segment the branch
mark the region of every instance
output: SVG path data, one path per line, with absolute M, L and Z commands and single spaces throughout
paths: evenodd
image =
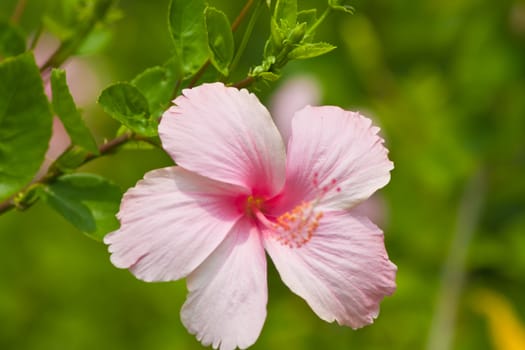
M 116 150 L 120 146 L 131 140 L 141 140 L 141 138 L 128 133 L 119 136 L 103 144 L 99 148 L 99 154 L 97 155 L 90 153 L 87 155 L 79 166 L 84 165 L 93 160 L 109 154 Z M 46 184 L 51 183 L 65 173 L 61 170 L 56 168 L 50 168 L 48 172 L 29 185 L 31 186 L 37 184 Z M 16 207 L 14 201 L 14 197 L 18 194 L 23 193 L 27 188 L 27 186 L 24 190 L 20 191 L 15 195 L 0 203 L 0 215 Z

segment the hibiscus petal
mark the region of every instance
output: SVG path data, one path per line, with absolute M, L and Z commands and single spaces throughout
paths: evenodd
M 372 323 L 379 313 L 379 304 L 383 297 L 394 293 L 396 267 L 388 258 L 385 250 L 382 231 L 364 217 L 355 217 L 344 212 L 329 212 L 324 215 L 310 241 L 298 248 L 291 248 L 280 243 L 273 232 L 265 232 L 265 247 L 273 261 L 284 283 L 295 293 L 303 298 L 320 318 L 329 322 L 336 320 L 339 324 L 347 325 L 355 329 Z
M 322 207 L 333 209 L 349 208 L 366 199 L 377 190 L 388 183 L 393 164 L 387 157 L 388 152 L 383 145 L 383 139 L 377 135 L 379 128 L 371 126 L 371 120 L 353 112 L 330 106 L 316 107 L 309 106 L 296 113 L 292 122 L 292 136 L 288 145 L 287 180 L 283 197 L 288 203 L 282 203 L 281 211 L 285 211 L 299 202 L 321 198 Z
M 188 276 L 187 283 L 189 291 L 188 299 L 183 306 L 181 314 L 182 321 L 191 334 L 196 334 L 197 338 L 204 346 L 212 345 L 214 349 L 230 350 L 236 347 L 243 349 L 248 347 L 255 342 L 261 331 L 266 315 L 267 294 L 266 275 L 266 261 L 263 247 L 258 230 L 250 219 L 246 218 L 239 221 L 228 236 L 211 256 L 196 270 Z
M 234 203 L 237 197 L 244 190 L 236 186 L 217 182 L 190 172 L 179 167 L 170 167 L 149 172 L 135 187 L 127 191 L 123 198 L 118 216 L 121 222 L 120 229 L 106 236 L 104 242 L 109 245 L 112 263 L 118 268 L 129 268 L 137 278 L 147 281 L 161 281 L 176 280 L 186 276 L 205 260 L 224 239 L 235 223 L 243 214 Z
M 216 180 L 241 186 L 253 190 L 254 194 L 263 195 L 272 195 L 281 189 L 285 179 L 285 150 L 282 139 L 267 110 L 254 95 L 245 90 L 227 87 L 220 83 L 202 85 L 192 89 L 186 89 L 174 102 L 174 106 L 164 113 L 159 128 L 159 133 L 164 148 L 178 164 L 187 169 Z

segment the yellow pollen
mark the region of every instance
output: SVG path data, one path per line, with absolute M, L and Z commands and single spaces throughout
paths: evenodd
M 255 197 L 251 195 L 246 199 L 246 203 L 245 210 L 247 215 L 254 216 L 255 211 L 260 211 L 263 205 L 264 201 L 264 199 L 260 197 Z
M 304 202 L 291 210 L 279 216 L 273 226 L 273 228 L 276 233 L 276 239 L 282 244 L 292 248 L 299 248 L 310 240 L 319 226 L 319 222 L 323 216 L 323 212 L 315 212 L 314 207 L 311 202 Z

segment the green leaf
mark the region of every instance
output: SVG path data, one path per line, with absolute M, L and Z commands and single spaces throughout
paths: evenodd
M 317 20 L 317 10 L 315 9 L 308 9 L 310 10 L 305 10 L 298 12 L 297 17 L 297 23 L 306 23 L 306 27 L 307 29 L 311 27 Z
M 25 51 L 25 39 L 23 35 L 19 29 L 15 27 L 4 21 L 0 21 L 0 57 L 7 57 L 19 55 Z
M 187 78 L 196 72 L 208 58 L 208 43 L 206 31 L 204 11 L 205 11 L 205 4 L 204 0 L 194 0 L 190 1 L 184 0 L 171 0 L 169 8 L 169 29 L 174 42 L 176 55 L 182 66 L 183 78 Z
M 234 39 L 230 23 L 227 17 L 223 12 L 211 7 L 208 7 L 205 12 L 208 41 L 208 45 L 210 53 L 210 58 L 211 62 L 218 71 L 225 76 L 228 76 L 229 72 L 229 66 L 233 58 L 234 50 Z
M 44 187 L 41 192 L 42 199 L 67 220 L 77 228 L 91 237 L 99 241 L 103 238 L 105 234 L 118 228 L 118 221 L 115 216 L 118 211 L 120 202 L 122 195 L 120 188 L 106 179 L 97 175 L 91 174 L 76 173 L 61 176 L 54 182 Z
M 52 163 L 51 168 L 56 168 L 65 173 L 69 173 L 74 171 L 84 163 L 85 159 L 89 156 L 89 152 L 83 148 L 76 146 L 72 146 L 74 147 L 70 147 L 63 153 Z
M 43 161 L 51 135 L 52 123 L 52 116 L 47 99 L 45 95 L 39 70 L 31 53 L 27 53 L 16 57 L 7 59 L 0 63 L 0 200 L 4 199 L 23 188 L 27 183 L 31 181 Z
M 289 60 L 296 59 L 304 59 L 316 57 L 327 53 L 335 49 L 336 47 L 332 45 L 327 43 L 320 42 L 318 43 L 308 43 L 302 44 L 298 47 L 292 50 L 288 55 Z
M 173 62 L 169 62 L 164 66 L 156 66 L 147 69 L 135 77 L 131 83 L 134 86 L 142 93 L 148 102 L 149 108 L 152 118 L 158 118 L 167 108 L 173 96 L 174 90 L 179 74 L 175 71 Z
M 335 10 L 344 12 L 349 14 L 353 14 L 354 13 L 354 9 L 352 6 L 343 4 L 344 0 L 328 0 L 328 3 L 329 7 Z
M 275 7 L 274 15 L 273 17 L 276 22 L 281 25 L 281 27 L 291 28 L 295 26 L 297 19 L 297 0 L 277 0 Z
M 77 109 L 73 99 L 69 91 L 66 79 L 66 74 L 64 70 L 60 69 L 53 69 L 51 76 L 52 98 L 52 103 L 54 111 L 58 116 L 62 122 L 73 144 L 77 145 L 94 154 L 98 154 L 98 148 L 94 139 L 91 133 L 84 123 L 80 113 Z
M 128 83 L 121 82 L 112 85 L 103 90 L 98 100 L 104 111 L 133 131 L 141 135 L 149 136 L 153 136 L 157 135 L 157 122 L 151 119 L 147 100 L 145 96 L 141 93 L 139 89 Z

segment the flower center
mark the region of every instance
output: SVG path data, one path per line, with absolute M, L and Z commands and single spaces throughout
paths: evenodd
M 246 198 L 245 209 L 244 209 L 246 214 L 250 217 L 254 217 L 256 216 L 256 212 L 260 212 L 262 210 L 264 202 L 264 198 L 257 196 L 256 196 L 251 195 Z
M 265 206 L 265 198 L 258 196 L 250 195 L 246 199 L 244 208 L 246 215 L 255 219 L 264 227 L 268 229 L 273 237 L 282 244 L 292 248 L 299 248 L 311 240 L 319 226 L 324 215 L 323 211 L 319 210 L 318 206 L 322 199 L 331 191 L 342 192 L 336 179 L 332 179 L 329 181 L 323 181 L 325 186 L 320 186 L 319 176 L 314 172 L 312 183 L 317 192 L 317 196 L 313 199 L 309 201 L 304 201 L 290 210 L 278 216 L 268 216 Z

